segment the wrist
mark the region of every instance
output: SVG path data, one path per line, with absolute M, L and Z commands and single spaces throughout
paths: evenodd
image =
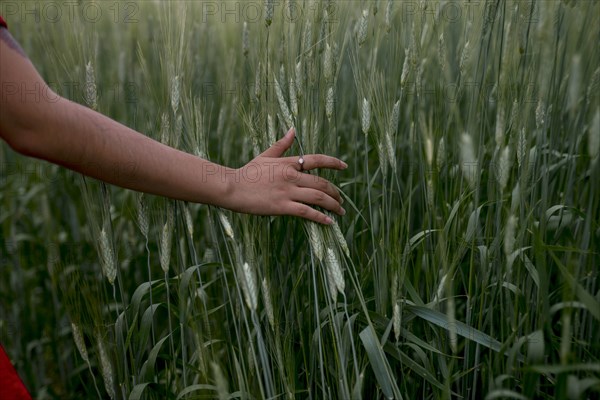
M 222 171 L 221 187 L 220 194 L 216 197 L 218 197 L 218 206 L 224 208 L 231 210 L 237 210 L 236 202 L 239 195 L 239 182 L 237 178 L 239 171 L 235 169 L 223 166 Z
M 214 163 L 207 162 L 202 175 L 202 181 L 199 190 L 198 202 L 233 210 L 235 209 L 236 192 L 239 185 L 236 184 L 236 180 L 237 170 Z

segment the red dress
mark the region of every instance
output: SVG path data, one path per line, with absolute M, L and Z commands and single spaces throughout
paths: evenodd
M 5 352 L 2 346 L 0 344 L 0 399 L 5 400 L 30 400 L 32 399 Z
M 0 344 L 0 399 L 5 400 L 30 400 L 32 399 L 5 352 L 3 347 Z M 7 24 L 0 15 L 0 27 L 7 28 Z

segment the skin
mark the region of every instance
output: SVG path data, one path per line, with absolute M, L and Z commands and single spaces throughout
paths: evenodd
M 293 128 L 279 141 L 243 167 L 238 169 L 228 168 L 164 145 L 101 114 L 58 95 L 49 88 L 18 44 L 6 29 L 0 27 L 0 135 L 16 152 L 57 164 L 91 177 L 125 188 L 175 199 L 213 205 L 239 212 L 261 215 L 289 215 L 301 217 L 324 224 L 332 224 L 332 219 L 311 206 L 317 206 L 341 215 L 345 214 L 339 193 L 331 183 L 319 177 L 301 172 L 297 157 L 282 157 L 293 143 L 295 132 Z M 304 171 L 322 168 L 342 170 L 348 166 L 340 160 L 329 155 L 305 155 Z

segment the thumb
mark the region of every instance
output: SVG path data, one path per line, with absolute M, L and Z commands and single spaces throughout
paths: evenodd
M 260 155 L 264 157 L 275 158 L 281 157 L 292 145 L 295 135 L 295 128 L 290 128 L 290 129 L 283 138 L 278 141 L 272 145 L 269 149 L 266 150 Z

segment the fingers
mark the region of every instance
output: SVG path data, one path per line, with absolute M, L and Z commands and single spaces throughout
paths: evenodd
M 338 190 L 327 180 L 313 175 L 305 174 L 298 174 L 296 184 L 302 188 L 310 188 L 321 192 L 333 198 L 337 202 L 341 204 L 342 200 Z
M 284 137 L 261 154 L 260 158 L 270 158 L 268 165 L 270 175 L 276 171 L 281 171 L 284 175 L 284 180 L 293 185 L 287 187 L 286 191 L 290 196 L 283 207 L 277 212 L 300 217 L 319 223 L 329 225 L 333 223 L 331 218 L 311 206 L 319 207 L 344 216 L 346 212 L 341 206 L 342 199 L 337 189 L 328 181 L 317 176 L 299 172 L 322 168 L 341 170 L 345 169 L 349 166 L 337 158 L 321 154 L 311 154 L 303 157 L 304 161 L 302 165 L 298 162 L 300 156 L 282 158 L 283 154 L 292 146 L 296 132 L 292 127 Z
M 304 162 L 302 166 L 303 170 L 307 171 L 319 168 L 326 168 L 330 169 L 343 170 L 349 166 L 346 163 L 334 157 L 329 156 L 321 154 L 312 154 L 303 156 Z M 294 157 L 286 157 L 287 160 L 294 163 L 298 165 L 298 170 L 300 170 L 300 166 L 298 163 L 299 156 Z
M 262 157 L 280 158 L 292 145 L 294 140 L 295 134 L 295 129 L 291 127 L 284 137 L 275 143 L 268 149 L 262 153 Z
M 322 191 L 310 188 L 299 188 L 294 194 L 294 200 L 303 203 L 311 205 L 318 206 L 343 216 L 347 213 L 340 205 L 339 201 L 330 196 L 326 193 Z
M 319 223 L 327 225 L 333 224 L 333 220 L 329 217 L 323 213 L 318 211 L 311 207 L 305 204 L 297 203 L 291 203 L 288 210 L 287 209 L 287 214 L 303 218 Z

